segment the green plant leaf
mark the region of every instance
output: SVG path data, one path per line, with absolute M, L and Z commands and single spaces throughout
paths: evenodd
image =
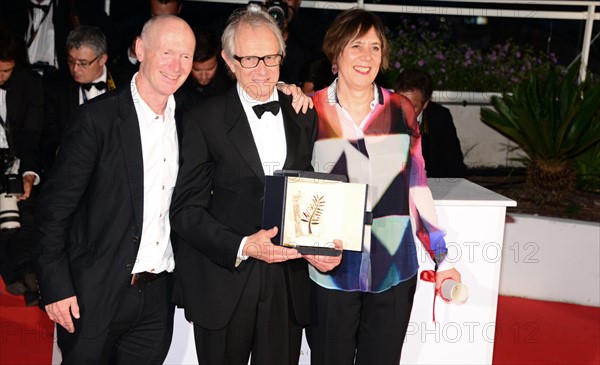
M 573 159 L 600 141 L 600 82 L 596 81 L 577 82 L 579 67 L 575 65 L 565 73 L 558 67 L 548 69 L 545 73 L 532 75 L 526 80 L 515 85 L 511 93 L 503 93 L 502 97 L 491 97 L 492 108 L 482 108 L 480 116 L 483 122 L 517 144 L 531 160 L 538 160 L 550 165 L 562 161 Z

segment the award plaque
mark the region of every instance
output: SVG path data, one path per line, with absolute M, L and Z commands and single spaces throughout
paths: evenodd
M 263 215 L 263 229 L 269 229 L 275 226 L 279 228 L 277 236 L 272 239 L 272 243 L 294 248 L 304 254 L 336 255 L 340 252 L 333 249 L 333 239 L 342 239 L 344 250 L 361 251 L 364 231 L 366 200 L 368 186 L 364 184 L 344 182 L 345 177 L 340 175 L 297 171 L 276 171 L 274 176 L 266 176 Z

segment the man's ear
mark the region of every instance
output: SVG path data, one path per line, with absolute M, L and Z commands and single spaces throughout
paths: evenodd
M 221 56 L 227 65 L 229 69 L 229 71 L 233 74 L 235 74 L 235 70 L 234 68 L 233 61 L 228 59 L 228 58 L 224 50 L 221 51 Z
M 101 56 L 100 56 L 99 60 L 99 64 L 100 66 L 104 66 L 105 65 L 108 58 L 107 54 L 106 53 Z
M 135 41 L 135 51 L 136 57 L 140 63 L 141 62 L 142 62 L 144 57 L 143 52 L 143 40 L 138 36 Z

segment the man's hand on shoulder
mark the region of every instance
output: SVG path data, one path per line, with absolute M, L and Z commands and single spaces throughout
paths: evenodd
M 292 95 L 292 106 L 297 113 L 299 113 L 301 109 L 304 115 L 309 108 L 313 108 L 313 102 L 311 98 L 302 92 L 302 90 L 297 86 L 292 84 L 288 84 L 283 82 L 278 82 L 277 87 L 280 91 L 287 95 Z
M 275 237 L 278 231 L 278 227 L 274 227 L 268 230 L 261 230 L 250 236 L 248 236 L 243 249 L 243 255 L 251 257 L 270 263 L 283 262 L 292 259 L 296 259 L 301 257 L 297 250 L 277 245 L 275 245 L 271 242 L 271 238 Z
M 45 309 L 48 315 L 49 319 L 55 322 L 63 327 L 70 333 L 74 333 L 75 329 L 72 317 L 73 318 L 78 319 L 80 318 L 79 308 L 76 296 L 72 296 L 65 299 L 46 305 Z

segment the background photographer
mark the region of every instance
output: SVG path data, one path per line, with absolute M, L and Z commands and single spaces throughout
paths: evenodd
M 21 229 L 16 232 L 0 232 L 0 274 L 6 284 L 6 290 L 13 295 L 25 295 L 26 305 L 36 305 L 39 299 L 36 281 L 31 260 L 31 237 L 33 226 L 34 199 L 30 199 L 33 186 L 39 183 L 39 178 L 35 171 L 39 171 L 41 157 L 39 147 L 40 139 L 43 123 L 44 97 L 41 76 L 23 66 L 19 57 L 22 53 L 22 45 L 8 28 L 0 23 L 0 148 L 8 155 L 7 162 L 13 156 L 19 158 L 17 174 L 23 174 L 23 194 L 18 197 L 21 225 Z M 0 204 L 0 212 L 7 209 Z M 14 210 L 14 206 L 8 209 Z

